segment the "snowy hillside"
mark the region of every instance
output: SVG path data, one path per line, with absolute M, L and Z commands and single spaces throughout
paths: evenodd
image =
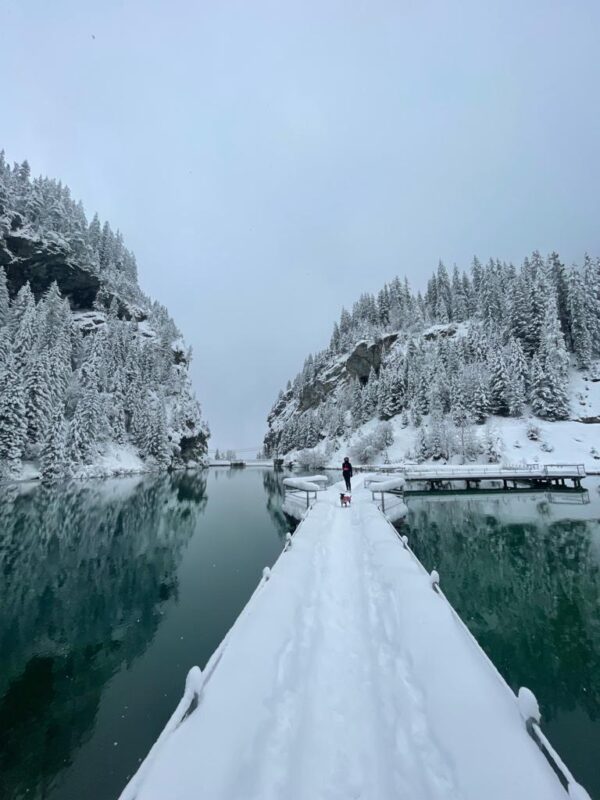
M 600 259 L 585 258 L 583 266 L 566 268 L 555 253 L 544 259 L 536 252 L 518 268 L 492 260 L 484 268 L 476 258 L 468 275 L 454 268 L 451 278 L 441 262 L 424 295 L 412 293 L 406 281 L 395 279 L 375 296 L 363 294 L 351 312 L 343 310 L 327 349 L 308 357 L 301 372 L 281 392 L 269 414 L 265 446 L 268 453 L 293 456 L 311 467 L 339 462 L 339 456 L 349 454 L 358 463 L 439 460 L 538 460 L 575 459 L 600 467 L 600 281 Z
M 31 179 L 28 162 L 10 167 L 0 152 L 0 476 L 8 480 L 40 475 L 48 483 L 66 478 L 125 473 L 181 466 L 204 458 L 208 433 L 188 377 L 190 355 L 166 309 L 143 294 L 138 285 L 136 260 L 106 222 L 102 227 L 96 214 L 88 225 L 81 203 L 72 201 L 68 187 L 48 178 Z

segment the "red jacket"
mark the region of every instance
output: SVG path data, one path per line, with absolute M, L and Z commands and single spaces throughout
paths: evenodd
M 353 472 L 351 463 L 349 461 L 347 462 L 343 462 L 342 466 L 342 470 L 343 474 L 349 473 L 349 477 L 352 477 Z

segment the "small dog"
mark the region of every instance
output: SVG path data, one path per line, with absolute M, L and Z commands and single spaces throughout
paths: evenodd
M 351 502 L 351 495 L 348 495 L 344 493 L 340 493 L 340 498 L 341 506 L 344 507 L 350 506 Z

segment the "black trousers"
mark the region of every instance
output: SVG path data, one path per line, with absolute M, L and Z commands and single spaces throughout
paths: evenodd
M 351 491 L 351 478 L 349 474 L 344 473 L 344 478 L 347 491 Z

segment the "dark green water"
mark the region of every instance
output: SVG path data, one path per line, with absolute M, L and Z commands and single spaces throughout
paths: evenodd
M 37 489 L 26 494 L 4 490 L 0 500 L 0 795 L 1 799 L 106 800 L 115 798 L 149 749 L 181 697 L 186 673 L 192 664 L 204 665 L 256 586 L 263 567 L 277 559 L 289 524 L 281 511 L 281 480 L 270 471 L 251 468 L 244 470 L 215 469 L 202 473 L 87 483 L 60 495 L 48 495 Z M 427 567 L 439 569 L 444 590 L 511 686 L 527 685 L 536 693 L 544 716 L 544 729 L 581 782 L 600 800 L 597 760 L 600 744 L 600 496 L 595 482 L 587 480 L 591 501 L 587 506 L 550 503 L 544 494 L 410 498 L 408 531 L 412 545 Z
M 244 470 L 212 470 L 201 473 L 87 483 L 61 495 L 48 495 L 37 489 L 27 494 L 3 491 L 0 499 L 0 797 L 5 800 L 28 797 L 55 800 L 102 800 L 116 797 L 153 743 L 181 697 L 188 668 L 195 664 L 203 666 L 255 588 L 264 566 L 272 564 L 281 551 L 288 524 L 281 510 L 280 480 L 270 471 L 251 468 Z
M 444 592 L 509 684 L 516 690 L 524 684 L 535 693 L 541 708 L 543 729 L 565 762 L 595 800 L 600 800 L 600 505 L 599 481 L 587 478 L 590 504 L 578 506 L 576 495 L 499 495 L 491 496 L 413 497 L 408 500 L 409 520 L 404 529 L 415 552 L 427 569 L 438 568 Z

